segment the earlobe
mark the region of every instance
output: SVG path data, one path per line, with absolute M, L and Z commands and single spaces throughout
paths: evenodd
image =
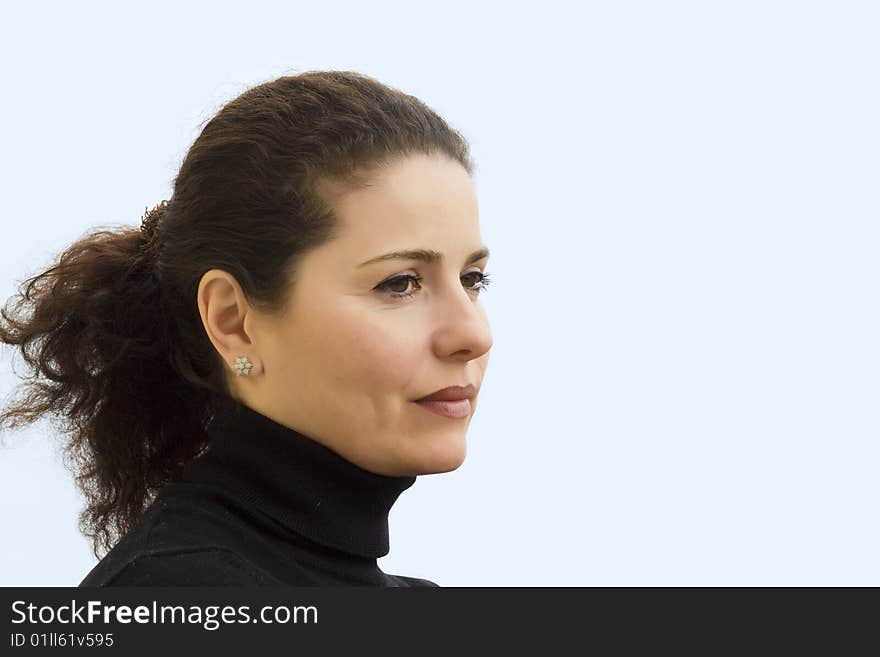
M 239 376 L 249 376 L 253 365 L 246 355 L 243 355 L 235 359 L 234 369 Z

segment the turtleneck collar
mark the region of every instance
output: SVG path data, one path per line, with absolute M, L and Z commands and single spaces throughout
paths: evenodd
M 416 476 L 384 476 L 365 470 L 313 439 L 285 426 L 233 399 L 229 399 L 219 409 L 206 429 L 210 439 L 207 451 L 189 465 L 182 476 L 185 481 L 219 484 L 225 490 L 245 500 L 289 529 L 317 543 L 361 557 L 378 558 L 389 553 L 388 514 L 397 497 L 415 482 Z

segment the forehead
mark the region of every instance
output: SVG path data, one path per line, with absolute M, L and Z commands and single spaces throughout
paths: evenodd
M 459 240 L 465 249 L 479 243 L 478 209 L 475 189 L 469 174 L 458 162 L 439 156 L 416 155 L 379 170 L 370 178 L 369 185 L 361 189 L 339 192 L 332 196 L 332 205 L 342 225 L 338 246 L 361 255 L 391 248 L 432 248 L 443 251 L 454 247 Z

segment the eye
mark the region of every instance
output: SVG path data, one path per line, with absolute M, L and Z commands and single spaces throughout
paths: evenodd
M 394 277 L 378 285 L 376 289 L 388 292 L 389 296 L 393 299 L 398 300 L 413 297 L 416 291 L 407 291 L 411 282 L 419 286 L 415 289 L 421 289 L 422 276 L 407 274 Z M 461 278 L 464 279 L 475 276 L 477 277 L 476 283 L 469 287 L 470 290 L 474 290 L 478 292 L 488 287 L 490 281 L 488 272 L 472 271 Z
M 413 296 L 414 292 L 406 291 L 411 281 L 418 284 L 420 290 L 422 277 L 415 275 L 403 275 L 392 278 L 376 287 L 379 290 L 388 291 L 390 296 L 394 299 L 401 299 Z
M 471 288 L 478 291 L 486 289 L 490 283 L 490 277 L 488 272 L 476 271 L 467 273 L 465 277 L 477 275 L 477 279 L 476 283 Z

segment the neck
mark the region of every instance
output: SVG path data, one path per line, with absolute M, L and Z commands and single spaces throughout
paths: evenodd
M 207 451 L 188 466 L 183 479 L 193 482 L 219 484 L 226 491 L 244 499 L 257 510 L 287 528 L 316 543 L 357 556 L 376 559 L 389 553 L 388 517 L 391 508 L 401 493 L 413 485 L 416 476 L 385 476 L 365 470 L 313 439 L 262 414 L 235 400 L 231 400 L 215 416 L 207 428 L 210 440 Z

